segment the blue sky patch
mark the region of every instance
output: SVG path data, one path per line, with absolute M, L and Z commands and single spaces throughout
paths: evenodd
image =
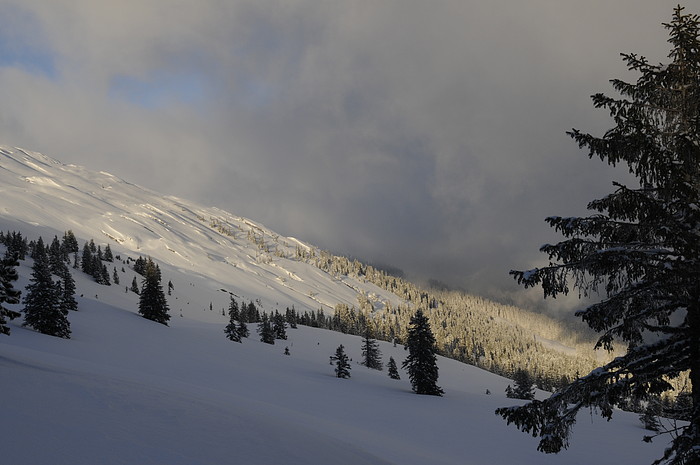
M 39 20 L 31 11 L 15 6 L 0 6 L 0 15 L 3 19 L 3 25 L 0 29 L 0 67 L 13 67 L 20 68 L 33 74 L 42 75 L 51 78 L 55 78 L 57 74 L 54 53 L 49 45 L 49 41 L 45 36 Z

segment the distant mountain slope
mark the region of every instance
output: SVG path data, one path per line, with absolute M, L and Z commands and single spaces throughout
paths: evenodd
M 377 309 L 389 303 L 395 306 L 403 302 L 398 297 L 371 284 L 348 277 L 331 276 L 308 264 L 294 259 L 298 249 L 318 254 L 315 248 L 294 238 L 284 237 L 251 220 L 233 215 L 217 208 L 207 208 L 179 198 L 162 195 L 127 182 L 105 172 L 94 172 L 75 165 L 66 165 L 41 154 L 20 149 L 0 146 L 0 194 L 3 198 L 0 214 L 4 219 L 53 228 L 60 233 L 71 229 L 81 241 L 92 239 L 119 244 L 120 248 L 134 254 L 153 257 L 157 262 L 167 264 L 187 274 L 193 273 L 210 277 L 212 290 L 224 289 L 234 294 L 260 299 L 264 308 L 293 306 L 313 310 L 324 308 L 328 311 L 340 303 L 357 307 L 359 293 L 369 297 Z
M 241 300 L 254 300 L 267 312 L 293 305 L 301 312 L 322 308 L 348 312 L 348 307 L 371 312 L 377 320 L 396 324 L 397 338 L 414 307 L 426 307 L 443 352 L 457 358 L 469 342 L 475 363 L 503 369 L 529 363 L 536 368 L 562 353 L 545 349 L 518 321 L 520 310 L 462 294 L 432 294 L 352 260 L 334 256 L 296 239 L 283 237 L 250 220 L 143 189 L 105 173 L 96 173 L 20 149 L 0 147 L 0 229 L 18 231 L 33 241 L 72 230 L 82 244 L 90 238 L 103 245 L 107 242 L 118 259 L 108 266 L 120 278 L 120 286 L 96 284 L 89 275 L 73 269 L 77 287 L 78 312 L 70 312 L 71 340 L 43 335 L 22 326 L 22 317 L 10 322 L 11 336 L 0 336 L 0 390 L 5 401 L 0 410 L 0 436 L 4 438 L 2 460 L 13 465 L 178 464 L 384 464 L 484 465 L 514 463 L 526 465 L 647 463 L 662 453 L 663 443 L 644 444 L 638 415 L 618 412 L 612 422 L 586 417 L 577 426 L 571 449 L 557 456 L 539 454 L 534 439 L 506 425 L 493 411 L 498 407 L 522 402 L 504 397 L 509 380 L 457 361 L 438 357 L 443 398 L 414 395 L 404 371 L 401 380 L 391 380 L 385 373 L 360 366 L 361 338 L 304 326 L 288 330 L 289 339 L 270 345 L 259 342 L 254 327 L 242 344 L 226 340 L 223 329 L 229 318 L 223 314 L 232 294 Z M 168 328 L 137 316 L 138 296 L 124 288 L 137 276 L 127 258 L 151 255 L 161 266 L 164 282 L 173 281 L 172 294 L 167 296 L 172 316 Z M 337 380 L 327 359 L 341 343 L 354 361 L 350 380 Z M 401 344 L 379 343 L 384 364 L 391 355 L 400 364 L 406 354 Z M 30 280 L 32 259 L 21 261 L 16 289 L 24 289 Z
M 552 389 L 565 377 L 587 372 L 595 365 L 589 349 L 593 343 L 580 344 L 580 335 L 553 319 L 459 292 L 426 291 L 403 279 L 394 277 L 357 261 L 333 255 L 294 238 L 283 236 L 250 219 L 242 218 L 217 208 L 205 207 L 183 199 L 163 195 L 130 183 L 104 172 L 95 172 L 79 166 L 65 164 L 44 155 L 18 148 L 0 146 L 0 228 L 23 230 L 17 222 L 47 228 L 46 236 L 72 230 L 81 243 L 94 238 L 97 243 L 111 243 L 113 249 L 131 256 L 147 256 L 178 271 L 185 283 L 193 276 L 203 277 L 209 290 L 209 300 L 196 305 L 220 309 L 228 307 L 229 294 L 248 301 L 255 300 L 263 311 L 283 310 L 293 306 L 300 312 L 323 310 L 326 315 L 335 314 L 345 321 L 334 329 L 350 332 L 359 315 L 370 315 L 379 338 L 402 341 L 411 315 L 417 306 L 423 308 L 431 320 L 441 353 L 506 376 L 521 368 L 529 369 L 544 388 Z M 186 311 L 187 303 L 178 302 L 173 311 Z

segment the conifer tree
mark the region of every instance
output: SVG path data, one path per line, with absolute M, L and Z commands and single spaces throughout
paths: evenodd
M 273 329 L 272 327 L 276 339 L 286 340 L 287 336 L 285 326 L 285 318 L 276 310 L 272 320 Z
M 60 289 L 59 285 L 53 281 L 46 250 L 40 236 L 34 251 L 35 257 L 32 272 L 31 282 L 27 287 L 25 296 L 23 301 L 24 305 L 23 311 L 25 315 L 24 325 L 31 327 L 41 333 L 68 339 L 71 333 L 69 322 L 67 318 L 68 310 L 62 307 Z
M 435 339 L 429 325 L 428 319 L 423 313 L 419 308 L 411 319 L 406 344 L 409 354 L 402 364 L 402 367 L 407 370 L 413 391 L 419 394 L 440 396 L 445 392 L 437 385 L 438 375 L 438 371 L 435 342 Z
M 149 257 L 145 266 L 145 276 L 143 282 L 143 287 L 140 295 L 138 312 L 145 318 L 162 324 L 167 326 L 170 318 L 168 304 L 162 288 L 159 275 L 156 264 Z
M 238 304 L 235 299 L 231 296 L 230 300 L 229 313 L 229 322 L 224 331 L 228 339 L 235 342 L 241 342 L 241 335 L 238 330 L 236 322 L 240 317 L 239 313 Z
M 137 282 L 136 277 L 134 277 L 131 285 L 130 290 L 136 294 L 140 294 L 140 290 Z
M 78 304 L 75 298 L 76 285 L 69 268 L 66 262 L 62 262 L 57 274 L 60 279 L 59 283 L 60 297 L 60 301 L 62 309 L 72 311 L 78 310 Z
M 510 398 L 529 400 L 534 399 L 534 390 L 532 378 L 526 370 L 518 369 L 514 374 L 513 380 L 515 385 L 514 389 L 509 384 L 506 389 L 506 396 Z
M 297 314 L 293 305 L 292 306 L 291 310 L 289 307 L 286 308 L 285 317 L 286 322 L 288 323 L 290 328 L 295 329 L 297 328 L 298 318 Z
M 362 342 L 362 365 L 372 369 L 382 370 L 383 366 L 381 358 L 381 352 L 377 341 L 372 338 L 372 333 L 369 324 L 365 330 Z
M 93 255 L 88 244 L 87 241 L 84 245 L 81 258 L 81 270 L 85 273 L 89 275 L 93 275 Z
M 66 259 L 71 254 L 77 254 L 79 251 L 79 247 L 78 242 L 72 230 L 67 230 L 64 234 L 61 244 L 61 248 Z
M 567 447 L 578 409 L 595 409 L 608 420 L 614 414 L 613 406 L 629 397 L 644 399 L 672 389 L 668 381 L 687 370 L 691 381 L 693 405 L 689 423 L 680 425 L 671 435 L 673 439 L 662 458 L 654 463 L 681 464 L 700 463 L 700 208 L 700 17 L 687 14 L 678 5 L 670 23 L 663 25 L 669 31 L 671 48 L 668 65 L 654 65 L 636 54 L 622 55 L 629 69 L 640 74 L 635 84 L 613 79 L 612 85 L 622 98 L 612 98 L 599 93 L 593 96 L 594 106 L 608 110 L 616 125 L 599 137 L 573 130 L 569 135 L 593 157 L 612 165 L 625 164 L 638 182 L 638 186 L 615 183 L 614 192 L 601 199 L 590 202 L 591 216 L 570 218 L 550 217 L 546 221 L 566 238 L 561 242 L 540 248 L 549 256 L 550 265 L 538 269 L 511 272 L 518 282 L 527 287 L 542 285 L 545 297 L 555 297 L 576 288 L 581 295 L 600 294 L 603 298 L 576 314 L 600 335 L 597 346 L 609 350 L 618 342 L 626 344 L 626 353 L 559 390 L 544 401 L 534 401 L 523 406 L 499 409 L 497 413 L 522 430 L 540 438 L 539 451 L 556 452 Z
M 52 273 L 58 276 L 61 271 L 63 265 L 65 262 L 63 252 L 61 248 L 60 242 L 55 235 L 48 250 L 49 265 Z
M 275 344 L 275 334 L 272 328 L 272 326 L 267 313 L 263 313 L 261 317 L 261 321 L 258 325 L 258 333 L 260 336 L 260 341 L 269 344 Z
M 229 322 L 225 328 L 224 331 L 228 339 L 234 342 L 242 342 L 241 336 L 238 330 L 237 324 L 235 320 L 231 314 L 231 311 L 229 311 L 229 318 L 230 316 Z
M 234 297 L 230 295 L 230 300 L 228 312 L 229 315 L 232 320 L 239 321 L 240 319 L 240 311 L 238 303 Z
M 111 248 L 109 244 L 107 244 L 104 251 L 103 257 L 104 261 L 111 262 L 113 262 L 114 258 Z
M 348 357 L 344 350 L 344 346 L 342 344 L 338 346 L 334 355 L 330 357 L 331 363 L 335 362 L 335 371 L 336 377 L 345 379 L 350 378 L 350 372 L 351 368 Z
M 13 282 L 19 278 L 16 269 L 18 265 L 17 254 L 4 257 L 0 262 L 0 334 L 10 335 L 10 329 L 7 324 L 8 320 L 12 320 L 20 316 L 20 313 L 6 307 L 2 304 L 16 304 L 20 302 L 20 296 L 21 292 L 13 287 Z
M 238 334 L 239 334 L 240 338 L 245 338 L 249 337 L 250 333 L 248 328 L 246 322 L 241 320 L 239 323 L 237 330 Z
M 100 279 L 97 282 L 104 285 L 111 285 L 110 278 L 110 276 L 107 268 L 106 265 L 102 264 L 101 267 Z
M 115 266 L 113 269 L 113 281 L 115 285 L 119 285 L 120 284 L 120 280 L 117 269 Z
M 400 377 L 396 363 L 392 356 L 391 356 L 387 365 L 388 372 L 388 376 L 392 379 L 396 379 L 396 380 L 400 379 Z

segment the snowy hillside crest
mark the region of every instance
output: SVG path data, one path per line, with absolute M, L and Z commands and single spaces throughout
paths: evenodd
M 545 359 L 557 355 L 542 348 L 536 337 L 507 320 L 519 310 L 468 296 L 426 292 L 360 263 L 331 255 L 297 239 L 284 237 L 251 220 L 171 196 L 164 196 L 102 172 L 95 172 L 22 149 L 0 146 L 0 229 L 21 231 L 25 237 L 47 239 L 71 230 L 81 243 L 91 240 L 110 247 L 124 262 L 118 264 L 121 285 L 103 286 L 75 269 L 79 311 L 70 313 L 71 340 L 49 337 L 22 326 L 21 317 L 11 323 L 11 336 L 0 335 L 0 391 L 10 402 L 3 407 L 0 434 L 10 439 L 2 459 L 17 465 L 42 463 L 257 464 L 487 464 L 638 463 L 657 454 L 661 445 L 641 445 L 638 416 L 620 414 L 613 423 L 582 424 L 574 446 L 562 456 L 544 456 L 536 452 L 531 439 L 509 428 L 492 413 L 497 408 L 514 402 L 504 396 L 509 380 L 464 363 L 438 356 L 443 397 L 413 395 L 406 372 L 397 380 L 382 371 L 361 366 L 362 338 L 351 335 L 353 318 L 373 316 L 386 328 L 394 324 L 394 342 L 378 341 L 383 360 L 404 361 L 405 322 L 417 307 L 425 307 L 443 353 L 471 358 L 475 363 L 493 364 L 493 350 L 486 339 L 464 354 L 457 340 L 485 335 L 487 339 L 529 340 L 522 349 L 538 366 L 547 367 Z M 303 326 L 288 331 L 283 345 L 262 344 L 254 336 L 239 344 L 225 338 L 224 329 L 229 321 L 225 313 L 232 298 L 254 302 L 267 313 L 290 306 L 299 312 L 323 310 L 338 320 L 336 332 Z M 168 301 L 173 317 L 168 328 L 137 316 L 138 296 L 127 289 L 136 276 L 126 259 L 149 256 L 161 266 L 164 282 L 174 282 Z M 345 347 L 353 368 L 351 379 L 337 379 L 327 360 L 341 343 Z M 25 289 L 31 273 L 31 259 L 20 263 L 17 289 Z M 602 447 L 610 436 L 628 447 Z

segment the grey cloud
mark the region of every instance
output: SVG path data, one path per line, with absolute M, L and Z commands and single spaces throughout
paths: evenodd
M 591 109 L 589 94 L 609 90 L 608 79 L 627 75 L 618 54 L 632 50 L 662 61 L 666 53 L 666 35 L 660 23 L 669 19 L 674 2 L 626 0 L 610 1 L 385 1 L 125 1 L 121 2 L 2 0 L 32 19 L 55 66 L 55 75 L 41 75 L 0 60 L 0 135 L 3 143 L 26 146 L 68 162 L 108 171 L 155 189 L 212 204 L 255 219 L 283 233 L 374 262 L 392 263 L 419 278 L 431 277 L 478 292 L 501 296 L 515 290 L 507 270 L 539 263 L 538 245 L 556 239 L 542 221 L 547 215 L 583 213 L 586 202 L 609 191 L 611 179 L 623 175 L 586 158 L 563 133 L 572 127 L 598 132 L 609 125 L 605 115 Z

